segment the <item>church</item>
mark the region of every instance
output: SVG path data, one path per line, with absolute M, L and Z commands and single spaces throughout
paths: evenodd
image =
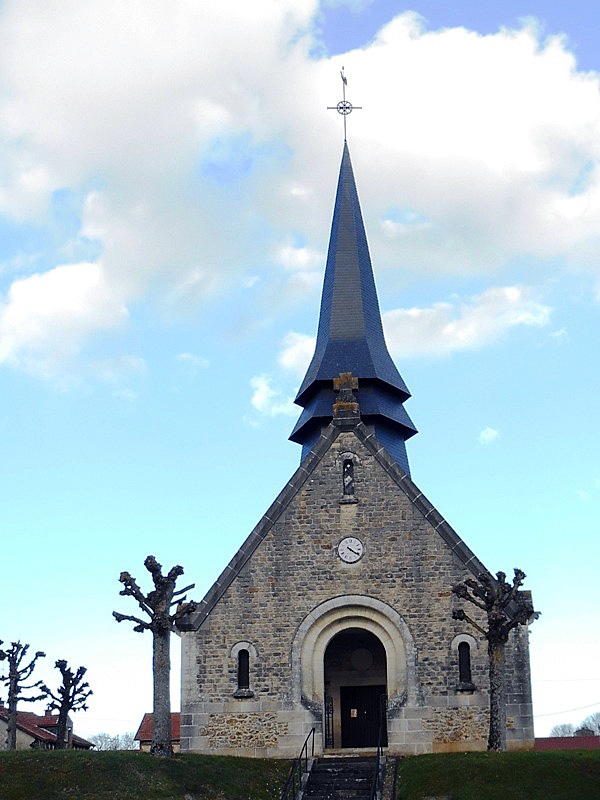
M 181 750 L 209 754 L 294 758 L 313 727 L 316 753 L 349 752 L 377 746 L 379 731 L 389 753 L 402 754 L 487 749 L 489 696 L 487 641 L 452 613 L 463 604 L 450 590 L 456 583 L 488 571 L 412 480 L 405 442 L 417 432 L 404 407 L 409 392 L 386 347 L 367 240 L 348 145 L 344 142 L 325 272 L 315 352 L 295 401 L 303 409 L 289 438 L 302 447 L 299 467 L 193 613 L 179 622 L 182 648 Z M 506 646 L 508 748 L 515 749 L 534 746 L 527 626 L 516 626 Z M 478 609 L 469 608 L 478 622 L 485 623 Z

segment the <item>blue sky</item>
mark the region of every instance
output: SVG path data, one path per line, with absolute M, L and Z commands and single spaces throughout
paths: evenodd
M 199 3 L 176 0 L 21 3 L 9 0 L 0 6 L 0 485 L 4 579 L 0 587 L 0 639 L 21 639 L 48 654 L 39 676 L 51 682 L 56 658 L 87 666 L 94 695 L 88 712 L 77 714 L 76 729 L 83 734 L 133 730 L 151 703 L 150 640 L 111 620 L 111 610 L 135 611 L 119 594 L 118 573 L 125 568 L 145 582 L 143 558 L 151 552 L 167 567 L 180 562 L 202 597 L 298 465 L 299 448 L 286 440 L 298 415 L 291 402 L 311 354 L 342 141 L 341 119 L 326 108 L 340 100 L 339 69 L 345 67 L 350 102 L 363 107 L 348 118 L 348 137 L 374 265 L 389 347 L 413 396 L 406 408 L 420 431 L 408 444 L 413 479 L 492 571 L 522 567 L 542 616 L 531 629 L 536 732 L 544 736 L 556 722 L 577 722 L 600 708 L 598 589 L 600 482 L 597 344 L 600 316 L 600 10 L 584 2 L 330 2 L 311 0 Z

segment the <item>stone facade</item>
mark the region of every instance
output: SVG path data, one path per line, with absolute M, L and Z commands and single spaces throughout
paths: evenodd
M 200 730 L 200 735 L 208 740 L 212 749 L 220 749 L 224 747 L 237 751 L 241 749 L 264 749 L 277 747 L 279 737 L 287 735 L 287 723 L 278 722 L 277 713 L 265 712 L 258 714 L 251 712 L 243 713 L 209 714 L 207 724 Z
M 349 747 L 353 718 L 372 713 L 360 707 L 361 687 L 383 687 L 386 695 L 386 723 L 389 752 L 410 753 L 486 748 L 488 709 L 487 649 L 485 639 L 475 639 L 469 625 L 452 619 L 452 610 L 462 605 L 450 587 L 485 568 L 358 418 L 340 424 L 334 420 L 206 597 L 199 612 L 182 626 L 182 751 L 259 756 L 295 757 L 309 731 L 315 726 L 318 752 L 328 745 Z M 509 747 L 532 747 L 533 729 L 526 628 L 515 630 L 507 646 Z M 469 645 L 472 686 L 459 685 L 458 647 L 462 643 Z M 337 547 L 349 536 L 358 542 L 354 563 L 342 560 Z M 325 739 L 325 697 L 332 696 L 332 742 Z M 343 493 L 342 475 L 351 460 L 355 482 L 351 495 Z M 247 679 L 240 660 L 247 657 Z

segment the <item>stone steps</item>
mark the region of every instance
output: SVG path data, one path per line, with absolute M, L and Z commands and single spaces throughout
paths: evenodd
M 375 758 L 357 758 L 325 758 L 315 759 L 303 795 L 303 800 L 369 800 L 375 762 Z

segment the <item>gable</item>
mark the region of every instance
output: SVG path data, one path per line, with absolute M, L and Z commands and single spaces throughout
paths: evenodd
M 146 712 L 143 717 L 141 722 L 135 735 L 134 740 L 142 742 L 151 742 L 153 733 L 153 713 Z M 180 712 L 171 712 L 171 741 L 180 741 Z
M 352 433 L 350 450 L 363 452 L 365 461 L 371 460 L 373 477 L 378 485 L 376 490 L 386 497 L 385 502 L 389 505 L 394 495 L 406 505 L 414 516 L 426 524 L 423 529 L 434 533 L 461 565 L 474 575 L 487 571 L 485 567 L 411 479 L 398 465 L 369 428 L 359 421 L 334 420 L 323 431 L 309 454 L 302 462 L 290 480 L 201 601 L 196 612 L 179 621 L 178 628 L 183 631 L 197 630 L 204 622 L 235 580 L 240 576 L 261 544 L 279 528 L 278 537 L 285 536 L 286 518 L 298 514 L 298 504 L 303 502 L 303 495 L 310 494 L 312 484 L 322 485 L 330 479 L 332 470 L 338 470 L 340 477 L 339 494 L 342 494 L 339 454 L 344 448 L 339 439 L 342 433 L 348 442 L 348 433 Z M 340 500 L 336 496 L 332 510 Z

